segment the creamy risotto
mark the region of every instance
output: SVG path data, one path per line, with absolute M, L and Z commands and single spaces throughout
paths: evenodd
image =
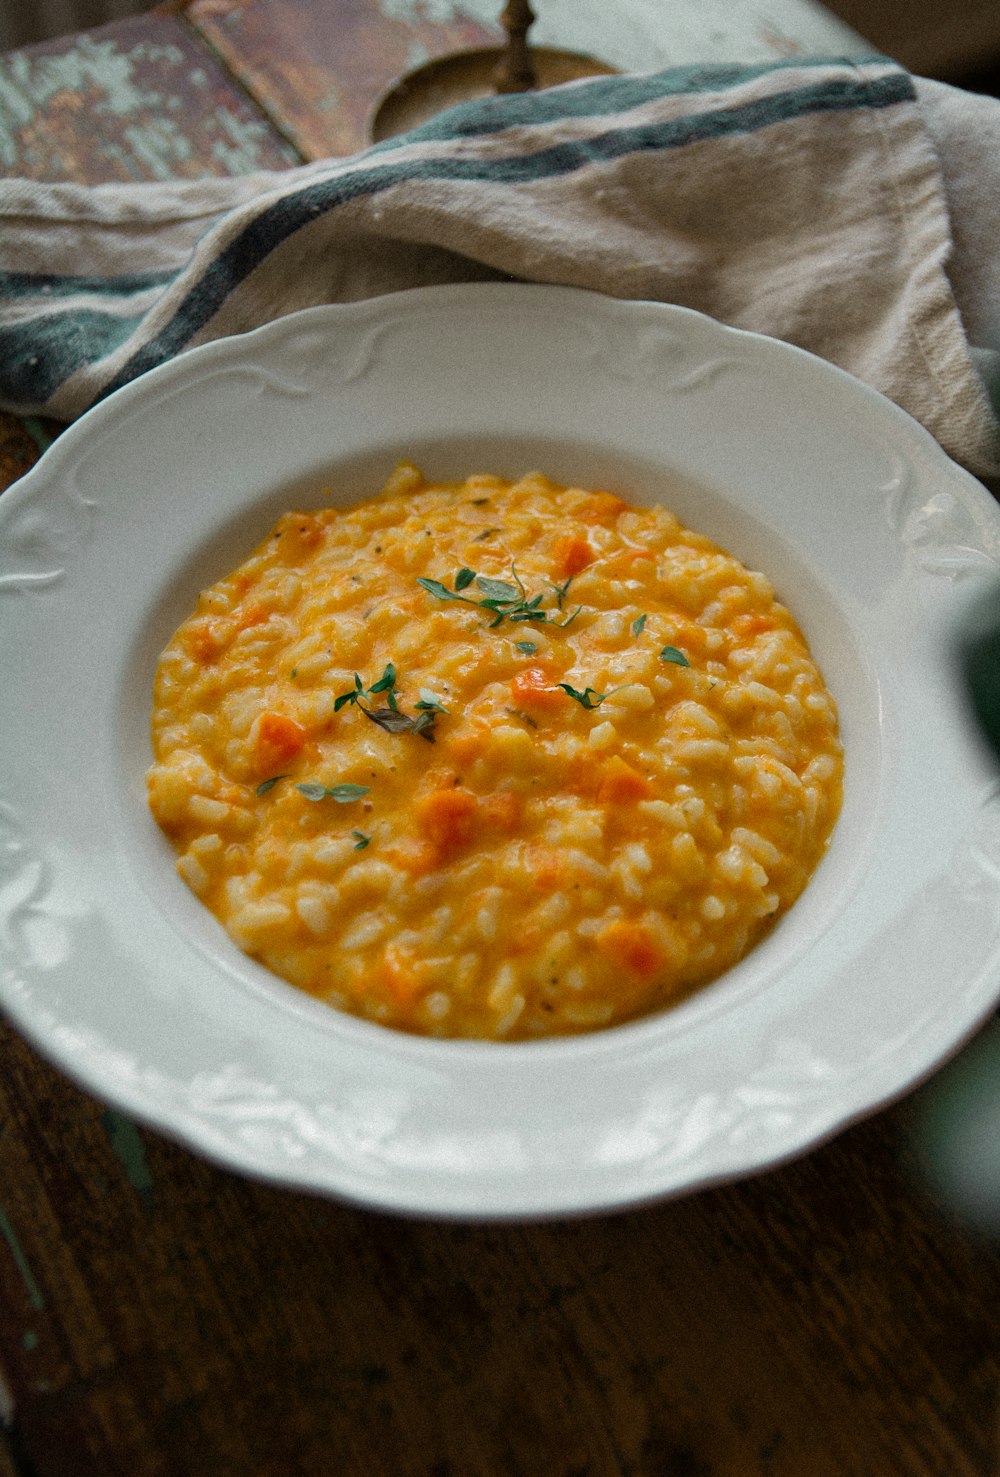
M 205 591 L 160 658 L 155 684 L 149 806 L 177 849 L 179 873 L 241 948 L 298 988 L 341 1009 L 395 1028 L 436 1036 L 523 1040 L 604 1028 L 671 1005 L 738 961 L 798 897 L 825 850 L 841 801 L 842 762 L 835 705 L 794 621 L 765 578 L 680 524 L 666 508 L 633 508 L 609 492 L 557 486 L 535 473 L 512 484 L 484 474 L 457 484 L 431 485 L 404 463 L 377 497 L 352 508 L 288 513 L 246 563 Z

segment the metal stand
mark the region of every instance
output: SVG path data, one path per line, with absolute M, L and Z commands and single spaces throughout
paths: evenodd
M 590 76 L 613 74 L 616 69 L 590 56 L 558 49 L 528 47 L 527 34 L 535 18 L 528 0 L 510 0 L 499 19 L 508 35 L 505 46 L 465 51 L 437 58 L 408 74 L 391 88 L 376 106 L 369 131 L 374 143 L 415 127 L 448 108 L 473 99 L 545 88 Z

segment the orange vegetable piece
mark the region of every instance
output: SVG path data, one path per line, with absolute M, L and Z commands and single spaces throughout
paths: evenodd
M 472 839 L 475 829 L 478 805 L 477 797 L 470 791 L 461 787 L 434 790 L 417 803 L 417 812 L 421 828 L 425 836 L 443 852 L 451 852 L 466 844 Z
M 596 938 L 599 950 L 614 963 L 634 975 L 648 979 L 662 966 L 665 957 L 664 952 L 646 925 L 640 922 L 621 919 L 608 924 Z
M 295 757 L 302 749 L 306 740 L 306 730 L 289 716 L 275 711 L 265 711 L 258 720 L 255 741 L 255 756 L 258 768 L 263 773 L 270 773 Z
M 648 780 L 619 756 L 612 756 L 604 767 L 598 786 L 597 797 L 600 804 L 607 805 L 636 801 L 647 796 L 650 788 Z
M 587 540 L 577 534 L 568 534 L 557 539 L 552 551 L 553 562 L 557 573 L 564 579 L 575 576 L 594 561 L 595 553 Z
M 479 815 L 484 826 L 491 830 L 509 834 L 517 829 L 520 819 L 520 803 L 516 795 L 508 791 L 498 791 L 480 800 Z
M 511 682 L 510 686 L 514 706 L 520 708 L 550 710 L 561 707 L 565 699 L 565 695 L 559 687 L 553 684 L 550 674 L 540 667 L 528 667 L 520 670 Z
M 586 523 L 601 523 L 608 522 L 617 517 L 627 506 L 624 501 L 613 494 L 601 490 L 593 493 L 575 509 L 576 516 Z
M 189 626 L 184 634 L 184 643 L 191 657 L 200 664 L 208 664 L 216 660 L 225 645 L 224 641 L 220 640 L 218 631 L 214 622 L 205 622 Z
M 270 617 L 271 612 L 262 604 L 257 601 L 251 601 L 245 608 L 240 615 L 238 622 L 238 629 L 242 630 L 266 622 Z
M 401 841 L 394 845 L 382 848 L 382 853 L 391 863 L 400 867 L 412 877 L 418 877 L 426 875 L 434 870 L 440 859 L 439 849 L 428 841 L 414 839 Z

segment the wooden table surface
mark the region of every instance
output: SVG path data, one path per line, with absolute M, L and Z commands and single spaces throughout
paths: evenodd
M 459 1225 L 400 1220 L 246 1180 L 210 1164 L 82 1093 L 0 1022 L 0 1477 L 537 1477 L 983 1477 L 1000 1472 L 1000 1259 L 996 1237 L 961 1221 L 925 1169 L 935 1083 L 790 1164 L 748 1181 L 615 1217 L 529 1225 Z M 0 171 L 54 180 L 152 179 L 241 172 L 357 148 L 373 97 L 415 58 L 496 38 L 495 29 L 458 18 L 455 6 L 367 0 L 196 0 L 185 13 L 170 10 L 0 59 Z M 816 48 L 817 14 L 785 3 L 754 31 L 761 56 Z M 0 416 L 0 488 L 24 473 L 53 428 Z M 757 11 L 743 5 L 731 55 L 746 55 Z M 700 44 L 690 7 L 671 61 Z

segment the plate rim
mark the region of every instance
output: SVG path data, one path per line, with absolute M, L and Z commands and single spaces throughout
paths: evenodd
M 862 396 L 876 419 L 885 417 L 912 450 L 919 468 L 946 485 L 960 486 L 984 516 L 1000 527 L 1000 515 L 982 484 L 951 462 L 923 426 L 871 387 L 804 350 L 764 336 L 718 323 L 693 310 L 644 301 L 609 299 L 581 289 L 523 284 L 489 283 L 424 287 L 356 303 L 307 308 L 244 334 L 198 346 L 116 392 L 67 429 L 35 467 L 0 498 L 0 536 L 23 502 L 53 496 L 44 490 L 58 482 L 60 470 L 104 433 L 172 387 L 190 384 L 200 366 L 231 366 L 305 328 L 348 323 L 388 312 L 436 311 L 456 305 L 461 313 L 474 301 L 500 303 L 529 294 L 558 308 L 579 305 L 583 311 L 631 317 L 649 314 L 660 322 L 691 326 L 711 340 L 752 347 L 751 352 L 789 363 Z M 111 1080 L 92 1053 L 74 1056 L 55 1026 L 19 1001 L 16 981 L 12 990 L 5 966 L 0 1002 L 18 1029 L 54 1064 L 88 1091 L 119 1104 L 135 1118 L 216 1163 L 265 1181 L 327 1194 L 361 1205 L 413 1214 L 470 1219 L 531 1219 L 623 1209 L 752 1175 L 795 1158 L 905 1094 L 962 1047 L 988 1015 L 1000 993 L 999 981 L 992 1001 L 973 1013 L 944 1051 L 920 1073 L 879 1094 L 875 1101 L 843 1107 L 824 1127 L 814 1127 L 800 1140 L 740 1168 L 717 1168 L 665 1187 L 624 1190 L 595 1203 L 592 1197 L 535 1208 L 528 1204 L 457 1206 L 429 1195 L 424 1205 L 388 1190 L 381 1200 L 375 1193 L 327 1183 L 316 1169 L 305 1175 L 275 1173 L 253 1149 L 226 1139 L 213 1147 L 196 1121 L 178 1112 L 170 1122 L 133 1087 Z M 485 1050 L 507 1052 L 513 1049 L 503 1045 Z

